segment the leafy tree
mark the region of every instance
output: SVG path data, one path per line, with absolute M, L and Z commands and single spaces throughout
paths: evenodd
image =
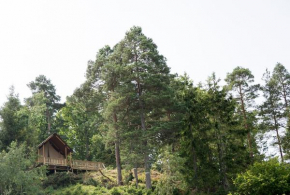
M 188 186 L 184 179 L 184 174 L 183 176 L 182 171 L 184 163 L 184 158 L 182 158 L 178 155 L 177 154 L 172 152 L 172 148 L 170 145 L 166 145 L 168 146 L 163 147 L 161 153 L 159 157 L 159 161 L 158 163 L 161 168 L 162 175 L 159 181 L 158 182 L 155 190 L 156 194 L 164 194 L 168 195 L 175 194 L 181 194 L 181 191 L 186 191 L 188 190 Z
M 0 154 L 0 194 L 34 194 L 41 191 L 41 183 L 46 177 L 45 173 L 46 169 L 43 165 L 43 167 L 34 168 L 33 166 L 35 162 L 36 156 L 34 151 L 27 150 L 26 144 L 17 145 L 17 142 L 12 142 L 10 147 L 8 148 L 8 152 L 2 151 Z
M 232 73 L 228 73 L 226 78 L 225 80 L 227 83 L 229 88 L 234 94 L 236 99 L 239 104 L 238 111 L 242 117 L 243 119 L 243 123 L 244 127 L 247 132 L 248 149 L 249 149 L 250 156 L 253 157 L 253 153 L 255 142 L 253 128 L 253 122 L 251 119 L 251 113 L 250 109 L 254 100 L 258 95 L 258 93 L 259 85 L 255 85 L 253 84 L 254 80 L 254 76 L 249 69 L 244 68 L 240 67 L 236 67 L 233 71 Z
M 270 159 L 269 161 L 259 162 L 254 163 L 254 165 L 250 166 L 247 171 L 238 175 L 234 182 L 236 189 L 237 194 L 251 194 L 255 195 L 266 194 L 290 194 L 290 168 L 289 164 L 283 163 L 279 163 L 278 159 Z
M 18 115 L 18 112 L 21 110 L 22 106 L 18 97 L 19 96 L 14 93 L 14 88 L 13 85 L 10 89 L 10 92 L 7 98 L 7 102 L 4 103 L 3 107 L 1 107 L 0 114 L 1 119 L 0 126 L 0 149 L 5 149 L 9 146 L 11 142 L 16 140 L 23 141 L 22 133 L 21 132 L 25 124 L 22 123 L 21 119 Z
M 62 108 L 58 115 L 57 120 L 63 120 L 63 126 L 60 131 L 60 134 L 68 138 L 68 143 L 75 149 L 75 153 L 76 157 L 82 159 L 91 160 L 93 154 L 90 153 L 92 149 L 91 147 L 92 143 L 92 137 L 99 131 L 99 127 L 102 119 L 99 113 L 100 97 L 98 93 L 92 89 L 85 83 L 79 88 L 77 88 L 72 96 L 67 98 L 66 107 Z
M 31 97 L 27 99 L 25 99 L 25 105 L 21 111 L 21 115 L 24 117 L 27 117 L 27 125 L 25 130 L 24 130 L 26 138 L 27 144 L 36 146 L 36 144 L 38 144 L 48 137 L 46 129 L 47 127 L 47 119 L 45 114 L 47 110 L 47 108 L 46 104 L 47 100 L 44 94 L 44 92 L 40 92 L 35 94 Z
M 51 80 L 46 78 L 44 75 L 39 75 L 41 76 L 36 77 L 35 81 L 30 82 L 27 86 L 29 87 L 32 92 L 32 94 L 36 94 L 42 92 L 44 93 L 44 96 L 46 100 L 46 112 L 45 110 L 46 122 L 47 126 L 45 130 L 44 128 L 43 131 L 46 131 L 47 135 L 44 138 L 48 135 L 51 134 L 51 129 L 55 112 L 63 106 L 63 105 L 58 103 L 60 100 L 60 96 L 56 95 L 56 91 L 55 87 L 51 82 Z M 32 106 L 34 104 L 31 98 L 29 98 L 25 101 L 29 102 L 30 101 Z
M 107 146 L 105 140 L 104 142 L 105 137 L 101 132 L 100 134 L 96 134 L 90 139 L 91 143 L 91 148 L 90 153 L 93 161 L 103 162 L 106 166 L 114 166 L 115 162 L 114 156 L 115 157 L 114 153 L 114 149 L 111 147 L 109 147 Z

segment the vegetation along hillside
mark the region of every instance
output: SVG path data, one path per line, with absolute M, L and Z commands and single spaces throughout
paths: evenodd
M 159 53 L 157 45 L 149 38 L 144 35 L 141 28 L 135 26 L 125 33 L 124 38 L 113 47 L 105 46 L 98 51 L 95 60 L 88 63 L 84 82 L 62 103 L 54 85 L 50 79 L 42 74 L 26 85 L 31 91 L 31 95 L 22 102 L 12 86 L 6 102 L 0 108 L 0 194 L 165 194 L 290 194 L 290 168 L 288 163 L 290 156 L 290 74 L 284 65 L 278 62 L 273 70 L 265 70 L 262 83 L 255 82 L 255 77 L 248 68 L 237 67 L 225 75 L 224 82 L 213 73 L 196 86 L 187 74 L 179 75 L 172 73 L 167 65 L 165 56 Z M 93 170 L 73 169 L 72 162 L 82 163 L 89 161 L 101 162 L 106 166 Z M 50 141 L 47 149 L 44 140 L 54 133 L 57 145 Z M 275 157 L 269 156 L 268 148 L 278 153 Z M 48 155 L 46 160 L 37 161 L 42 154 Z M 57 161 L 52 159 L 53 155 L 64 159 Z M 55 166 L 66 166 L 62 171 Z M 274 143 L 266 142 L 270 137 Z

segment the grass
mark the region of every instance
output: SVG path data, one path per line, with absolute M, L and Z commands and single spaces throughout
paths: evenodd
M 151 191 L 143 188 L 136 188 L 132 186 L 124 186 L 114 187 L 110 189 L 108 189 L 104 187 L 97 186 L 97 187 L 89 185 L 77 184 L 75 185 L 74 185 L 58 189 L 57 190 L 49 189 L 46 190 L 46 194 L 57 195 L 80 195 L 78 194 L 87 195 L 93 195 L 97 194 L 112 195 L 128 195 L 132 194 L 136 195 L 151 194 Z
M 112 181 L 116 182 L 117 180 L 117 170 L 115 169 L 111 170 L 104 170 L 102 171 L 105 176 L 109 177 Z M 107 178 L 102 176 L 100 172 L 89 172 L 88 175 L 94 179 L 98 181 L 105 181 L 109 180 Z M 138 169 L 138 177 L 139 183 L 145 183 L 145 174 L 144 169 L 140 169 L 142 168 Z M 151 170 L 151 176 L 152 182 L 157 181 L 160 179 L 161 175 L 161 173 L 157 171 L 153 170 Z M 123 180 L 129 175 L 130 171 L 133 173 L 133 170 L 123 170 L 122 171 Z M 132 182 L 130 183 L 135 183 L 135 177 Z
M 138 195 L 147 194 L 151 194 L 152 191 L 145 189 L 145 176 L 144 169 L 138 169 L 138 175 L 139 185 L 137 189 L 135 186 L 135 178 L 131 181 L 127 183 L 123 186 L 117 186 L 116 182 L 117 178 L 117 169 L 112 170 L 106 169 L 107 170 L 102 170 L 103 174 L 107 177 L 105 177 L 99 172 L 88 172 L 83 174 L 83 178 L 82 183 L 80 183 L 73 185 L 56 189 L 54 189 L 51 187 L 46 188 L 46 194 L 57 195 L 76 195 L 80 194 L 89 195 L 94 194 L 117 195 L 121 195 L 134 194 Z M 157 182 L 161 176 L 160 172 L 155 171 L 151 171 L 152 181 L 153 184 Z M 124 182 L 129 175 L 131 171 L 133 174 L 133 170 L 123 170 L 122 173 Z

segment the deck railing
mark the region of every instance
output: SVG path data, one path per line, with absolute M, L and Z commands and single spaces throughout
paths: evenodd
M 67 166 L 68 164 L 66 159 L 57 158 L 43 157 L 39 157 L 38 160 L 38 162 L 43 164 L 46 165 L 64 166 Z
M 73 169 L 84 170 L 99 170 L 104 168 L 104 164 L 100 162 L 87 161 L 77 160 L 72 160 L 72 162 L 71 166 Z
M 40 163 L 44 165 L 61 166 L 69 166 L 73 169 L 82 170 L 98 170 L 103 169 L 105 168 L 103 163 L 99 162 L 87 161 L 77 160 L 73 160 L 67 161 L 66 159 L 54 158 L 40 156 L 38 159 L 38 163 Z

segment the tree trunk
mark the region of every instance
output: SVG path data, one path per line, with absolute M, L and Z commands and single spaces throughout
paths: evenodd
M 215 130 L 217 142 L 218 155 L 218 159 L 220 168 L 220 179 L 221 179 L 224 190 L 227 191 L 229 186 L 229 184 L 228 179 L 226 175 L 227 169 L 226 165 L 224 161 L 224 147 L 225 149 L 224 143 L 222 139 L 221 133 L 219 128 L 217 124 L 216 132 Z M 217 123 L 216 120 L 215 118 L 215 123 Z
M 48 130 L 47 128 L 48 132 L 48 135 L 50 135 L 51 128 L 51 124 L 49 111 L 47 108 L 46 113 L 47 120 Z
M 195 147 L 192 145 L 193 160 L 193 164 L 194 174 L 194 178 L 197 179 L 197 159 Z M 190 122 L 190 132 L 192 135 L 192 125 Z
M 290 112 L 289 108 L 290 109 L 289 107 L 288 109 L 288 104 L 286 90 L 284 84 L 282 84 L 283 90 L 283 95 L 285 106 L 285 110 L 286 114 L 285 115 L 287 115 L 288 113 L 289 116 L 288 116 L 290 120 Z
M 88 134 L 86 129 L 85 134 L 85 138 L 86 136 L 85 140 L 86 154 L 86 160 L 88 160 L 89 156 L 89 139 L 87 134 Z
M 122 177 L 121 168 L 120 150 L 119 141 L 116 141 L 115 144 L 115 155 L 116 159 L 117 175 L 117 184 L 119 185 L 123 185 Z
M 138 186 L 138 178 L 137 165 L 136 165 L 134 169 L 134 174 L 136 185 L 136 189 Z
M 282 163 L 283 161 L 284 163 L 283 150 L 282 152 L 282 148 L 281 144 L 282 146 L 281 142 L 278 130 L 278 125 L 275 113 L 274 115 L 275 129 L 278 141 L 279 149 Z
M 284 84 L 282 83 L 283 92 L 283 96 L 286 109 L 288 108 L 288 104 L 287 99 L 286 90 Z
M 115 125 L 116 138 L 115 143 L 115 156 L 116 160 L 117 174 L 117 184 L 119 185 L 123 185 L 122 177 L 121 166 L 120 149 L 120 142 L 119 138 L 118 129 L 116 125 L 117 121 L 117 116 L 115 112 L 113 115 L 113 118 Z
M 250 131 L 249 132 L 247 117 L 245 108 L 243 95 L 242 91 L 241 86 L 239 86 L 239 90 L 241 105 L 243 116 L 245 127 L 246 130 L 248 131 L 247 136 L 249 150 L 250 156 L 250 158 L 253 158 L 252 146 L 251 142 L 251 138 Z
M 149 189 L 152 187 L 151 182 L 150 166 L 148 150 L 147 149 L 147 141 L 146 139 L 143 143 L 144 149 L 145 149 L 144 156 L 145 176 L 146 174 L 146 188 Z M 138 100 L 140 111 L 141 128 L 144 134 L 146 133 L 146 128 L 144 112 L 144 106 L 142 100 L 140 99 L 142 95 L 142 93 L 141 86 L 139 82 L 137 82 L 138 90 L 138 96 L 139 96 Z
M 145 167 L 146 183 L 146 188 L 149 189 L 152 187 L 151 182 L 150 166 L 149 159 L 149 155 L 146 154 L 145 157 L 144 161 Z

